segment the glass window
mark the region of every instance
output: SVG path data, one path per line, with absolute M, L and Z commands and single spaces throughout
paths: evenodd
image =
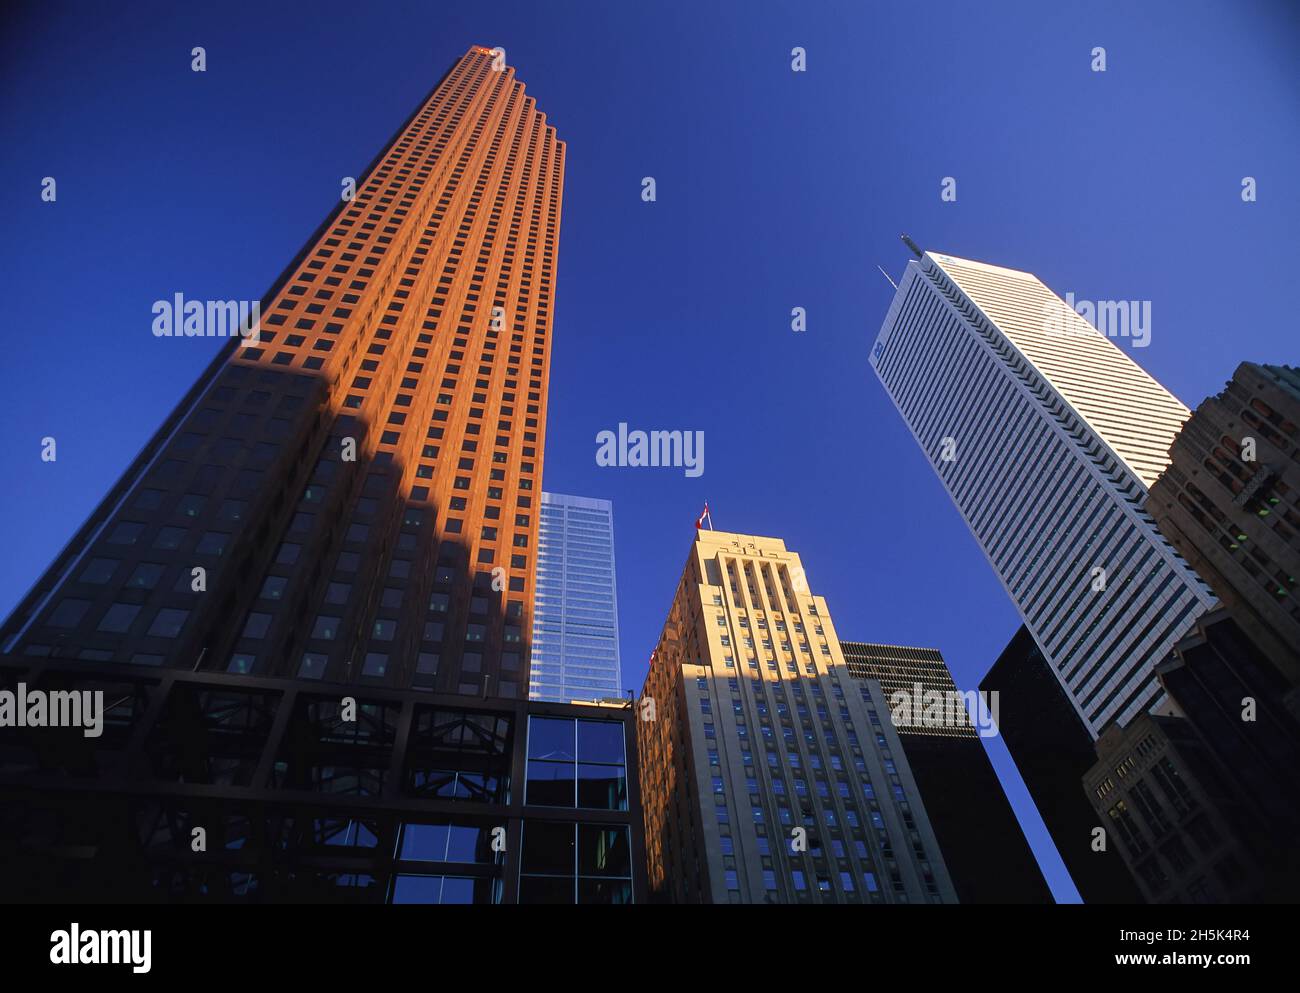
M 273 615 L 262 612 L 251 612 L 248 616 L 242 637 L 253 639 L 259 639 L 264 637 L 269 627 Z
M 144 524 L 132 522 L 119 522 L 106 540 L 109 544 L 132 545 L 136 543 L 144 530 Z
M 328 616 L 321 616 L 316 619 L 311 637 L 324 640 L 332 640 L 337 637 L 341 618 Z
M 624 741 L 624 724 L 620 721 L 604 721 L 578 720 L 577 725 L 577 758 L 584 762 L 623 764 L 625 760 Z
M 148 635 L 154 637 L 174 638 L 178 636 L 189 614 L 188 610 L 165 608 L 158 612 L 148 630 Z
M 120 603 L 114 603 L 106 611 L 98 626 L 97 630 L 109 633 L 125 633 L 129 628 L 141 609 L 139 605 Z
M 64 598 L 46 620 L 49 627 L 66 628 L 71 628 L 79 624 L 90 606 L 90 600 L 72 598 Z
M 266 577 L 260 595 L 261 598 L 273 600 L 280 600 L 283 596 L 285 590 L 288 584 L 288 578 L 274 575 Z
M 163 527 L 159 531 L 153 544 L 154 549 L 167 550 L 173 550 L 178 549 L 185 535 L 185 530 L 177 527 Z
M 88 584 L 101 585 L 107 583 L 112 576 L 119 564 L 119 560 L 107 558 L 94 558 L 88 564 L 79 577 L 79 581 Z
M 320 679 L 324 676 L 328 660 L 327 655 L 316 653 L 303 653 L 298 674 L 300 678 Z
M 135 569 L 126 584 L 126 588 L 149 590 L 154 589 L 160 580 L 165 569 L 164 565 L 152 563 L 141 563 Z

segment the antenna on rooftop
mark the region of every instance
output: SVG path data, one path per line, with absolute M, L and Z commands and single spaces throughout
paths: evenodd
M 915 254 L 917 258 L 922 258 L 924 253 L 908 235 L 905 233 L 901 235 L 901 239 L 906 246 Z
M 895 290 L 897 290 L 897 285 L 894 281 L 883 268 L 879 265 L 877 265 L 877 268 Z

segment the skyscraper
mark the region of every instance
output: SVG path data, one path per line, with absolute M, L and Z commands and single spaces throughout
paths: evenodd
M 928 723 L 917 719 L 895 722 L 900 744 L 916 781 L 959 899 L 964 903 L 1052 903 L 1051 894 L 974 726 L 967 722 Z M 896 692 L 920 713 L 923 694 L 939 694 L 942 700 L 955 699 L 958 690 L 940 652 L 935 649 L 840 641 L 849 673 L 857 679 L 879 681 L 884 699 L 893 714 Z
M 526 691 L 564 147 L 499 53 L 476 45 L 451 67 L 261 301 L 261 335 L 221 352 L 3 627 L 0 691 L 103 693 L 103 734 L 89 739 L 77 727 L 0 728 L 0 860 L 9 890 L 25 899 L 483 903 L 636 901 L 644 895 L 642 828 L 630 708 L 528 702 Z
M 607 500 L 541 493 L 535 614 L 533 632 L 530 698 L 552 700 L 589 700 L 620 697 L 622 690 L 619 649 L 612 504 Z
M 353 199 L 341 202 L 263 299 L 260 341 L 225 348 L 2 628 L 5 651 L 183 668 L 509 696 L 525 695 L 540 473 L 543 449 L 564 147 L 510 67 L 500 67 L 490 49 L 475 46 L 460 58 L 366 172 Z
M 851 678 L 824 599 L 809 592 L 801 560 L 778 539 L 699 529 L 651 663 L 638 707 L 638 735 L 650 890 L 660 900 L 694 903 L 845 903 L 956 902 L 954 889 L 878 683 Z
M 1031 274 L 927 252 L 909 263 L 871 352 L 871 365 L 934 468 L 1093 738 L 1112 721 L 1124 723 L 1163 699 L 1153 669 L 1215 598 L 1163 537 L 1143 507 L 1147 489 L 1167 463 L 1168 447 L 1189 411 Z

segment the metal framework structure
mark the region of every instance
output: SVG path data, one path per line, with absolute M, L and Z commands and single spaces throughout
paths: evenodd
M 634 899 L 645 894 L 644 849 L 632 710 L 387 689 L 55 659 L 0 656 L 0 689 L 103 691 L 104 721 L 100 737 L 86 737 L 83 728 L 0 728 L 0 898 L 24 902 L 309 902 L 376 903 L 391 900 L 394 880 L 402 873 L 473 878 L 475 902 L 517 903 L 523 824 L 538 821 L 629 826 Z M 622 720 L 627 759 L 627 810 L 590 810 L 524 805 L 525 729 L 528 716 Z M 399 831 L 407 823 L 485 827 L 473 862 L 407 862 L 400 858 Z M 505 851 L 497 854 L 484 847 L 496 827 L 505 827 Z M 355 721 L 345 721 L 341 707 L 348 696 L 355 701 Z M 195 828 L 203 828 L 205 850 L 195 851 Z

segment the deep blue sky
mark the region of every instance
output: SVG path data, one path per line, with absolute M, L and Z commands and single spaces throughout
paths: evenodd
M 1134 358 L 1190 406 L 1221 387 L 1240 360 L 1297 361 L 1293 296 L 1300 215 L 1300 6 L 1282 2 L 1093 3 L 1087 13 L 1056 3 L 576 3 L 539 3 L 235 3 L 48 4 L 0 13 L 0 275 L 4 288 L 5 486 L 0 611 L 12 608 L 210 359 L 213 342 L 152 338 L 150 304 L 161 297 L 257 299 L 334 204 L 342 177 L 357 174 L 468 44 L 500 45 L 568 146 L 544 487 L 615 501 L 624 683 L 639 688 L 706 497 L 720 529 L 781 536 L 803 556 L 812 589 L 827 596 L 841 637 L 940 647 L 963 688 L 975 685 L 1019 624 L 1012 606 L 869 368 L 866 355 L 893 293 L 875 265 L 897 276 L 906 260 L 900 230 L 927 248 L 1033 271 L 1063 295 L 1153 301 L 1153 341 Z M 595 434 L 623 421 L 643 429 L 705 430 L 705 475 L 689 480 L 680 470 L 596 467 Z M 1076 896 L 999 741 L 989 748 L 1059 899 Z M 1258 179 L 1259 203 L 1243 204 L 1238 191 L 1243 175 Z M 58 438 L 58 463 L 39 461 L 43 436 Z M 192 46 L 207 47 L 208 72 L 189 71 Z M 58 179 L 58 203 L 39 201 L 43 176 Z M 958 202 L 940 202 L 941 177 L 957 178 Z M 791 47 L 807 49 L 808 72 L 790 72 Z M 1094 45 L 1107 48 L 1108 72 L 1089 71 Z M 810 330 L 795 335 L 788 314 L 805 306 Z M 641 202 L 642 176 L 658 180 L 658 202 Z

